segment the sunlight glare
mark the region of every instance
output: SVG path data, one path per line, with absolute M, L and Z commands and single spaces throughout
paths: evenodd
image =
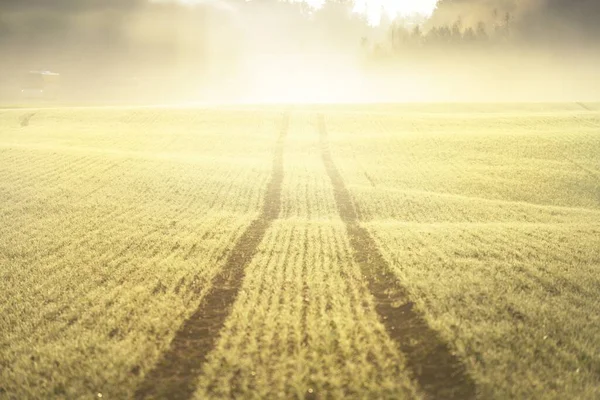
M 354 0 L 354 12 L 361 14 L 366 15 L 370 25 L 374 26 L 379 25 L 384 11 L 391 20 L 398 17 L 407 17 L 418 16 L 428 18 L 432 15 L 437 6 L 438 0 Z M 149 0 L 153 2 L 169 2 L 173 1 L 188 5 L 194 5 L 203 3 L 210 4 L 221 4 L 220 0 Z M 325 4 L 326 0 L 287 0 L 294 2 L 304 2 L 314 9 L 320 9 Z
M 379 25 L 383 11 L 392 19 L 399 17 L 408 17 L 415 16 L 430 17 L 433 13 L 439 0 L 355 0 L 354 12 L 366 15 L 371 25 Z M 311 6 L 318 9 L 323 6 L 325 0 L 303 0 Z

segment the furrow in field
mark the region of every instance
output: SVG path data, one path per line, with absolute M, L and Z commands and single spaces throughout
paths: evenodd
M 165 151 L 168 147 L 161 148 L 161 151 L 149 150 L 121 150 L 110 147 L 110 143 L 104 145 L 100 147 L 96 146 L 68 145 L 46 144 L 32 143 L 31 144 L 0 142 L 0 149 L 5 152 L 12 151 L 26 151 L 34 153 L 64 153 L 72 156 L 83 155 L 99 156 L 108 157 L 112 159 L 133 159 L 175 162 L 200 164 L 229 163 L 235 161 L 240 163 L 245 161 L 247 156 L 220 154 L 199 154 L 189 149 L 184 151 L 177 149 L 170 151 Z M 179 140 L 166 136 L 168 141 Z
M 168 277 L 164 288 L 175 286 L 174 280 L 178 275 L 191 277 L 195 267 L 202 276 L 214 273 L 210 263 L 202 263 L 202 268 L 186 254 L 191 251 L 200 253 L 217 264 L 229 242 L 239 236 L 238 229 L 224 229 L 219 227 L 237 225 L 235 217 L 205 219 L 197 226 L 176 228 L 178 239 L 172 239 L 171 235 L 156 228 L 140 230 L 138 225 L 132 229 L 120 224 L 106 225 L 87 240 L 79 243 L 77 248 L 64 252 L 59 256 L 45 257 L 37 262 L 42 265 L 26 274 L 7 269 L 3 274 L 5 287 L 3 293 L 2 309 L 7 310 L 5 314 L 9 329 L 4 330 L 5 335 L 18 337 L 26 333 L 27 328 L 18 323 L 22 316 L 7 312 L 19 307 L 28 317 L 28 324 L 45 324 L 47 309 L 33 306 L 50 301 L 59 304 L 73 304 L 68 307 L 68 314 L 85 315 L 85 307 L 78 311 L 78 305 L 85 303 L 85 299 L 96 299 L 108 296 L 112 290 L 121 291 L 130 284 L 136 284 L 150 278 L 152 271 L 156 271 L 157 280 L 166 273 Z M 49 333 L 55 326 L 50 326 L 42 330 L 37 330 L 35 336 Z M 207 243 L 201 243 L 199 249 L 195 235 L 203 237 Z M 183 290 L 193 296 L 192 289 L 185 285 Z M 125 233 L 128 239 L 114 239 Z M 19 264 L 13 262 L 11 267 L 19 268 Z M 170 263 L 160 261 L 170 257 Z M 160 266 L 151 265 L 159 260 Z
M 188 126 L 170 126 L 178 136 L 178 150 L 192 148 L 210 159 L 210 154 L 223 148 L 229 160 L 240 154 L 241 162 L 195 162 L 133 157 L 114 158 L 102 151 L 94 152 L 7 150 L 11 157 L 0 158 L 0 171 L 11 180 L 0 180 L 0 196 L 6 194 L 9 205 L 3 209 L 0 231 L 0 343 L 0 387 L 10 396 L 19 398 L 82 397 L 103 393 L 107 397 L 124 398 L 132 396 L 145 371 L 150 369 L 174 336 L 176 327 L 193 312 L 210 288 L 212 278 L 225 263 L 232 243 L 238 239 L 258 212 L 270 171 L 269 160 L 263 157 L 271 151 L 276 116 L 268 112 L 259 116 L 222 116 L 209 119 L 218 133 L 191 131 Z M 83 112 L 83 125 L 75 112 L 71 110 L 56 117 L 51 110 L 13 139 L 35 142 L 83 143 L 110 149 L 135 145 L 135 141 L 151 148 L 165 143 L 170 134 L 155 132 L 144 137 L 146 126 L 131 122 L 115 123 L 115 111 L 96 110 Z M 239 132 L 231 127 L 231 120 L 239 121 Z M 191 120 L 196 120 L 194 111 L 188 111 Z M 165 129 L 169 122 L 164 120 L 159 128 Z M 0 139 L 12 132 L 3 130 Z M 130 143 L 129 133 L 137 137 Z
M 1 186 L 11 197 L 10 205 L 0 215 L 9 222 L 0 227 L 4 234 L 0 243 L 0 252 L 28 257 L 37 257 L 38 251 L 47 252 L 60 243 L 72 249 L 87 232 L 81 232 L 80 220 L 88 219 L 90 230 L 117 210 L 122 210 L 123 204 L 136 205 L 146 225 L 164 219 L 174 222 L 196 217 L 200 214 L 225 213 L 247 213 L 257 209 L 260 201 L 259 189 L 265 180 L 262 168 L 241 169 L 235 164 L 227 167 L 217 166 L 203 168 L 200 177 L 193 166 L 169 163 L 143 162 L 136 160 L 109 161 L 95 155 L 85 168 L 75 168 L 46 179 L 37 178 L 35 170 L 29 174 L 23 172 L 15 177 L 15 182 L 27 181 L 26 191 L 22 191 L 7 183 Z M 81 159 L 64 156 L 59 158 L 49 155 L 51 162 L 42 163 L 37 167 L 43 170 L 53 170 Z M 36 239 L 36 246 L 31 246 L 31 238 Z M 153 214 L 160 217 L 152 218 Z
M 222 158 L 224 162 L 231 162 L 232 158 L 243 160 L 256 151 L 261 151 L 261 147 L 269 138 L 268 132 L 277 129 L 275 121 L 279 112 L 265 109 L 259 112 L 195 109 L 115 108 L 97 108 L 42 110 L 36 115 L 36 123 L 23 130 L 16 126 L 0 132 L 0 143 L 13 144 L 22 147 L 43 150 L 45 146 L 51 151 L 68 151 L 74 153 L 98 153 L 112 157 L 145 158 L 183 160 L 206 160 Z M 231 126 L 235 126 L 236 145 L 232 146 L 227 138 L 231 138 Z M 195 132 L 200 132 L 203 140 L 199 140 Z M 240 153 L 238 148 L 246 148 L 246 152 Z M 223 124 L 226 119 L 229 123 Z
M 583 109 L 587 111 L 594 111 L 591 107 L 586 104 L 582 102 L 577 102 L 576 104 Z
M 85 171 L 88 166 L 92 163 L 91 159 L 82 155 L 76 158 L 65 158 L 58 154 L 45 154 L 39 158 L 26 151 L 8 150 L 16 155 L 18 159 L 26 161 L 25 165 L 11 164 L 9 159 L 3 159 L 2 168 L 6 178 L 5 185 L 17 183 L 21 186 L 13 188 L 15 190 L 22 189 L 30 191 L 41 183 L 42 184 L 47 182 L 53 184 L 60 183 L 60 178 L 69 172 L 74 170 Z
M 194 397 L 199 399 L 220 398 L 359 398 L 406 399 L 417 398 L 408 374 L 403 367 L 404 361 L 378 319 L 373 302 L 363 282 L 360 268 L 353 262 L 351 249 L 343 223 L 339 221 L 301 221 L 294 219 L 277 219 L 268 230 L 248 268 L 241 290 L 214 350 L 209 356 Z
M 314 141 L 314 132 L 316 128 L 313 120 L 308 113 L 296 112 L 294 122 L 290 127 L 290 131 L 286 143 L 286 160 L 284 168 L 286 172 L 282 190 L 282 203 L 281 218 L 304 221 L 309 220 L 327 221 L 339 219 L 333 198 L 333 192 L 319 156 L 318 142 Z
M 364 117 L 353 126 L 335 117 L 332 138 L 337 144 L 332 150 L 340 163 L 340 170 L 356 203 L 357 212 L 387 262 L 431 324 L 456 350 L 477 383 L 478 395 L 484 398 L 597 398 L 598 392 L 597 311 L 598 286 L 597 270 L 600 265 L 597 180 L 581 166 L 592 171 L 597 164 L 598 131 L 584 121 L 595 117 L 570 111 L 563 113 L 519 113 L 503 115 L 443 115 L 425 118 L 408 115 Z M 413 152 L 410 166 L 400 159 Z M 375 177 L 376 186 L 364 179 L 365 174 Z
M 596 208 L 584 208 L 553 206 L 534 204 L 517 201 L 501 200 L 455 194 L 381 186 L 375 187 L 353 185 L 352 191 L 357 203 L 357 212 L 362 220 L 382 220 L 403 221 L 409 223 L 531 223 L 564 224 L 583 223 L 592 219 L 600 218 L 600 210 Z
M 532 258 L 536 259 L 535 268 L 519 268 L 519 272 L 524 278 L 533 280 L 549 293 L 562 293 L 564 301 L 579 305 L 586 299 L 597 295 L 597 288 L 594 280 L 589 280 L 586 275 L 590 273 L 589 268 L 594 266 L 600 262 L 600 251 L 596 251 L 600 243 L 600 239 L 592 239 L 587 243 L 583 242 L 580 246 L 573 246 L 573 240 L 567 237 L 585 237 L 594 238 L 600 236 L 600 224 L 593 225 L 589 224 L 574 226 L 545 226 L 536 227 L 520 226 L 508 227 L 501 229 L 497 227 L 483 232 L 491 232 L 490 235 L 475 235 L 476 229 L 469 230 L 469 235 L 473 237 L 472 242 L 483 249 L 481 253 L 475 253 L 514 263 L 522 263 Z M 538 267 L 545 264 L 545 268 Z
M 387 117 L 358 117 L 348 120 L 335 116 L 331 117 L 331 129 L 333 140 L 340 140 L 335 152 L 345 160 L 339 167 L 349 187 L 373 188 L 376 196 L 378 187 L 433 192 L 497 200 L 503 200 L 542 205 L 599 209 L 597 182 L 586 172 L 564 158 L 564 154 L 589 170 L 598 170 L 598 158 L 592 150 L 598 147 L 598 134 L 591 129 L 580 129 L 571 114 L 542 116 L 523 114 L 512 114 L 502 118 L 493 114 L 481 116 L 444 114 L 436 116 L 391 115 Z M 369 200 L 358 201 L 357 213 L 362 217 L 362 206 L 369 207 Z M 530 185 L 535 181 L 535 191 Z M 377 182 L 374 187 L 370 180 Z
M 336 202 L 342 219 L 346 225 L 355 259 L 360 266 L 367 281 L 369 289 L 375 301 L 375 307 L 390 337 L 397 342 L 400 349 L 406 357 L 408 368 L 424 393 L 435 398 L 473 398 L 475 394 L 475 385 L 462 362 L 452 351 L 449 345 L 438 332 L 429 326 L 427 321 L 411 300 L 407 289 L 400 283 L 379 251 L 377 245 L 366 229 L 360 225 L 350 194 L 331 157 L 324 117 L 319 114 L 319 129 L 323 162 L 333 185 Z
M 339 143 L 333 150 L 341 165 L 340 169 L 356 202 L 360 218 L 370 219 L 365 224 L 383 256 L 436 329 L 455 347 L 477 383 L 478 394 L 483 398 L 598 398 L 597 306 L 598 290 L 597 268 L 600 263 L 598 213 L 598 182 L 591 172 L 597 170 L 598 130 L 588 123 L 596 116 L 570 113 L 487 115 L 442 115 L 432 118 L 401 115 L 364 118 L 353 127 L 338 118 L 332 139 Z M 413 165 L 408 166 L 401 160 L 408 152 L 414 152 Z M 375 177 L 376 186 L 364 180 L 364 174 Z M 354 168 L 356 158 L 360 161 L 361 171 Z
M 281 215 L 268 230 L 247 270 L 243 285 L 222 333 L 203 370 L 195 398 L 327 398 L 362 397 L 399 399 L 419 397 L 404 367 L 404 360 L 377 317 L 372 300 L 358 267 L 353 261 L 344 226 L 335 209 L 335 201 L 314 137 L 314 119 L 310 113 L 296 112 L 286 141 Z
M 0 218 L 5 221 L 0 228 L 0 253 L 8 257 L 27 258 L 36 257 L 41 253 L 48 253 L 80 238 L 86 232 L 70 232 L 70 226 L 81 231 L 81 226 L 76 222 L 93 208 L 93 204 L 83 208 L 81 203 L 90 203 L 90 195 L 93 191 L 115 185 L 111 182 L 99 183 L 94 181 L 94 176 L 108 174 L 110 170 L 119 165 L 104 163 L 100 160 L 94 160 L 81 169 L 76 169 L 66 172 L 58 172 L 50 178 L 40 179 L 35 171 L 31 172 L 32 177 L 25 171 L 11 181 L 4 181 L 0 186 L 0 192 L 6 193 L 7 206 L 0 211 Z M 53 163 L 39 163 L 37 167 L 43 170 L 52 169 L 73 160 L 59 158 Z M 114 208 L 90 222 L 89 229 L 96 223 L 113 214 Z M 74 185 L 74 190 L 64 191 L 69 185 Z M 12 167 L 11 163 L 2 163 L 2 167 Z M 27 158 L 28 154 L 22 154 L 22 158 Z M 18 185 L 18 181 L 25 184 Z M 71 205 L 77 203 L 76 208 Z
M 160 358 L 153 369 L 146 374 L 143 381 L 136 391 L 135 398 L 142 398 L 158 396 L 181 399 L 189 398 L 196 390 L 196 380 L 209 353 L 215 345 L 226 319 L 242 285 L 246 267 L 250 262 L 269 226 L 278 217 L 281 206 L 280 201 L 283 176 L 283 147 L 289 124 L 289 115 L 285 114 L 283 120 L 274 154 L 271 178 L 266 190 L 261 213 L 248 227 L 233 247 L 225 264 L 213 280 L 211 288 L 196 311 L 184 322 L 175 335 L 168 349 Z
M 445 336 L 452 340 L 477 380 L 481 398 L 541 398 L 559 399 L 567 397 L 592 399 L 598 396 L 598 368 L 600 361 L 598 330 L 600 326 L 598 301 L 600 283 L 597 272 L 600 261 L 600 225 L 558 226 L 547 225 L 510 227 L 477 225 L 409 225 L 379 224 L 375 222 L 366 224 L 396 274 L 410 284 L 410 292 L 428 312 L 429 317 Z
M 3 386 L 10 393 L 20 393 L 20 397 L 39 397 L 40 385 L 50 391 L 64 388 L 66 397 L 77 397 L 97 390 L 108 395 L 113 394 L 123 397 L 139 373 L 149 366 L 150 360 L 155 359 L 173 333 L 172 328 L 203 295 L 200 291 L 208 286 L 208 277 L 214 273 L 215 266 L 222 265 L 220 258 L 237 234 L 233 231 L 231 237 L 217 235 L 220 242 L 206 243 L 193 260 L 184 260 L 185 246 L 181 251 L 169 252 L 162 243 L 144 244 L 145 249 L 127 249 L 109 259 L 88 263 L 85 270 L 97 279 L 86 281 L 84 285 L 76 285 L 73 279 L 68 278 L 63 282 L 36 290 L 10 310 L 10 314 L 3 313 L 3 326 L 12 326 L 11 332 L 3 332 L 6 348 L 2 356 L 11 366 L 3 370 L 0 381 L 12 383 Z M 100 371 L 98 365 L 111 367 Z M 21 318 L 12 318 L 17 310 Z M 72 269 L 82 268 L 76 262 Z M 181 279 L 188 280 L 181 286 Z M 190 241 L 198 241 L 192 235 Z
M 600 159 L 597 155 L 597 149 L 600 144 L 600 124 L 598 124 L 598 113 L 587 113 L 573 116 L 571 123 L 573 125 L 567 129 L 559 129 L 541 137 L 541 145 L 548 147 L 552 147 L 557 149 L 557 160 L 567 163 L 577 171 L 587 174 L 587 180 L 592 180 L 587 186 L 590 190 L 596 192 L 598 203 L 600 206 Z M 578 179 L 583 183 L 586 179 Z

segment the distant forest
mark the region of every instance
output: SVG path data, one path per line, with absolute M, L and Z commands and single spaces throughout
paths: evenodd
M 245 54 L 268 53 L 355 52 L 376 60 L 408 54 L 415 51 L 468 49 L 485 50 L 507 45 L 551 48 L 596 47 L 600 42 L 599 26 L 600 2 L 595 0 L 441 0 L 431 19 L 392 18 L 384 14 L 379 26 L 369 26 L 365 16 L 352 12 L 353 1 L 328 0 L 320 10 L 311 9 L 305 3 L 270 0 L 207 0 L 193 7 L 170 1 L 126 0 L 3 0 L 0 4 L 0 69 L 22 68 L 44 68 L 64 71 L 88 69 L 124 73 L 128 71 L 201 69 L 210 63 L 221 66 L 233 65 Z

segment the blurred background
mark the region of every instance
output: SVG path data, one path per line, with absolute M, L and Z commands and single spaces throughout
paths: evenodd
M 373 0 L 341 1 L 327 0 L 293 1 L 261 0 L 3 0 L 0 4 L 0 102 L 7 104 L 32 100 L 86 104 L 107 103 L 139 104 L 226 103 L 460 101 L 599 101 L 600 2 L 593 0 Z

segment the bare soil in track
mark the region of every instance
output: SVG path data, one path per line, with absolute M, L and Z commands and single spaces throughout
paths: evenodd
M 334 190 L 334 195 L 340 215 L 346 226 L 355 259 L 360 266 L 376 305 L 376 310 L 389 335 L 398 345 L 401 352 L 406 356 L 407 364 L 420 388 L 428 398 L 441 399 L 473 399 L 476 394 L 474 382 L 467 373 L 464 365 L 458 357 L 454 355 L 450 347 L 438 333 L 430 327 L 421 313 L 414 308 L 407 291 L 393 274 L 367 230 L 360 225 L 350 194 L 333 160 L 330 152 L 324 115 L 318 114 L 318 121 L 322 158 Z
M 135 397 L 139 399 L 152 398 L 189 399 L 196 390 L 196 382 L 208 355 L 213 348 L 242 286 L 245 269 L 252 259 L 269 226 L 279 216 L 281 205 L 280 201 L 283 178 L 283 147 L 289 124 L 289 115 L 285 113 L 274 153 L 272 174 L 267 189 L 261 213 L 248 227 L 234 246 L 223 268 L 214 279 L 210 290 L 197 309 L 183 324 L 176 334 L 169 348 L 139 386 Z

